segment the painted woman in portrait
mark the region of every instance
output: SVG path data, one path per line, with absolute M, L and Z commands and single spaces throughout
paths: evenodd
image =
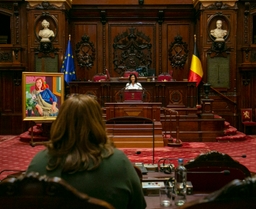
M 35 88 L 32 93 L 32 95 L 35 95 L 34 103 L 35 101 L 34 110 L 33 108 L 35 115 L 40 116 L 57 116 L 59 109 L 58 111 L 57 104 L 57 97 L 53 94 L 49 88 L 49 87 L 45 82 L 43 78 L 37 78 L 35 82 Z

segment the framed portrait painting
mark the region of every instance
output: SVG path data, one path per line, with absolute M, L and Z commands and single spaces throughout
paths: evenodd
M 22 72 L 22 112 L 24 121 L 51 121 L 55 120 L 58 114 L 60 106 L 64 101 L 65 92 L 64 91 L 64 73 L 58 73 L 26 72 Z

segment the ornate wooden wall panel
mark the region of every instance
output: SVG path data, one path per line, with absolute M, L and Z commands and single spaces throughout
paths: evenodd
M 237 34 L 239 38 L 238 41 L 237 54 L 238 76 L 238 81 L 237 79 L 238 87 L 238 113 L 240 114 L 240 109 L 249 107 L 253 108 L 254 112 L 254 119 L 256 119 L 256 96 L 255 98 L 256 84 L 256 43 L 254 40 L 253 35 L 255 35 L 256 27 L 255 29 L 256 22 L 255 24 L 256 16 L 256 2 L 251 0 L 247 0 L 249 1 L 244 1 L 239 3 L 238 19 L 244 20 L 242 21 L 238 21 L 238 28 L 242 28 L 240 29 Z M 243 131 L 241 123 L 239 123 L 239 129 Z M 252 134 L 256 133 L 255 129 Z M 242 117 L 240 115 L 239 120 Z
M 233 2 L 209 2 L 200 4 L 200 10 L 201 14 L 200 19 L 200 27 L 198 39 L 199 51 L 200 56 L 204 72 L 203 81 L 210 83 L 212 80 L 212 87 L 214 90 L 210 94 L 210 98 L 214 98 L 213 110 L 215 114 L 218 114 L 227 119 L 232 125 L 237 126 L 238 117 L 237 116 L 237 64 L 236 60 L 237 56 L 236 52 L 237 44 L 237 5 Z M 216 20 L 222 20 L 222 29 L 227 30 L 227 34 L 224 39 L 220 48 L 219 47 L 211 35 L 210 31 L 216 28 Z M 225 59 L 227 63 L 218 63 L 218 57 Z M 213 81 L 218 80 L 219 75 L 221 78 L 217 86 Z M 222 69 L 223 66 L 228 66 L 224 69 Z M 212 77 L 216 75 L 216 79 Z M 213 67 L 215 62 L 215 67 Z
M 145 89 L 144 93 L 145 95 L 144 102 L 161 102 L 163 107 L 178 108 L 182 108 L 187 107 L 194 108 L 196 105 L 196 91 L 195 82 L 154 82 L 140 81 L 142 85 Z M 127 81 L 111 82 L 107 81 L 101 82 L 88 82 L 74 81 L 70 83 L 70 93 L 90 94 L 95 95 L 98 99 L 99 103 L 104 107 L 105 102 L 121 102 L 124 100 L 123 95 L 124 88 Z
M 240 89 L 241 89 L 239 97 L 240 106 L 242 108 L 246 108 L 248 107 L 253 108 L 253 119 L 256 120 L 256 98 L 255 94 L 256 90 L 256 70 L 249 72 L 244 72 L 241 74 Z M 256 130 L 255 129 L 251 129 L 251 134 L 256 134 Z M 243 127 L 241 123 L 239 123 L 239 129 L 243 131 Z M 240 108 L 239 109 L 239 116 L 240 114 Z M 241 116 L 239 118 L 241 121 Z
M 173 79 L 176 79 L 177 81 L 181 81 L 184 79 L 188 79 L 188 77 L 190 66 L 189 66 L 193 50 L 193 36 L 190 35 L 194 33 L 193 32 L 191 23 L 187 22 L 181 22 L 183 23 L 175 22 L 173 23 L 166 23 L 167 25 L 167 38 L 168 36 L 167 43 L 165 42 L 164 41 L 163 45 L 168 46 L 168 49 L 164 48 L 163 52 L 164 60 L 167 61 L 166 64 L 163 64 L 163 72 L 168 72 L 173 69 Z M 174 43 L 176 38 L 179 37 L 181 42 L 184 43 L 180 46 L 176 47 L 173 48 L 172 53 L 176 58 L 175 62 L 178 63 L 173 68 L 170 61 L 168 58 L 168 51 L 173 43 Z M 189 49 L 189 51 L 184 51 L 184 45 L 187 45 L 187 49 Z M 179 68 L 179 63 L 182 63 L 180 62 L 184 62 L 184 66 L 180 67 Z
M 205 67 L 204 81 L 207 82 L 207 74 L 208 70 L 207 63 L 207 57 L 211 57 L 212 60 L 215 57 L 222 57 L 224 58 L 229 57 L 229 80 L 230 82 L 229 89 L 221 89 L 227 91 L 232 91 L 236 90 L 236 79 L 237 75 L 236 56 L 236 40 L 237 27 L 236 23 L 237 17 L 236 11 L 230 10 L 221 11 L 219 10 L 208 10 L 204 12 L 203 18 L 202 34 L 204 34 L 202 37 L 202 44 L 205 51 L 200 53 L 204 56 L 202 56 L 202 62 L 204 63 Z M 225 39 L 225 44 L 224 49 L 219 51 L 214 49 L 213 48 L 214 41 L 211 37 L 210 32 L 211 30 L 216 28 L 216 21 L 220 19 L 223 23 L 222 28 L 228 31 L 227 35 Z M 235 10 L 235 8 L 230 8 Z M 215 88 L 219 89 L 218 87 Z
M 27 38 L 23 35 L 27 32 L 26 28 L 27 20 L 25 5 L 19 1 L 11 2 L 12 1 L 5 2 L 1 1 L 0 6 L 0 13 L 7 16 L 10 20 L 10 25 L 3 24 L 7 27 L 1 27 L 1 30 L 9 30 L 10 38 L 9 36 L 10 43 L 0 45 L 0 99 L 1 97 L 0 106 L 0 134 L 19 134 L 25 130 L 26 123 L 22 123 L 21 90 L 21 73 L 26 69 L 27 65 Z
M 241 108 L 245 108 L 250 107 L 254 109 L 255 109 L 254 115 L 255 114 L 256 114 L 256 98 L 255 94 L 256 90 L 256 71 L 253 71 L 249 72 L 243 72 L 241 75 L 241 79 L 240 84 L 241 94 L 239 95 L 241 106 Z M 254 116 L 256 117 L 256 115 Z
M 96 22 L 92 21 L 90 22 L 75 22 L 73 26 L 72 27 L 72 36 L 73 50 L 75 54 L 76 52 L 76 45 L 80 42 L 82 41 L 83 37 L 84 37 L 88 38 L 88 42 L 91 42 L 96 50 L 95 59 L 92 66 L 90 67 L 83 66 L 79 66 L 79 62 L 77 59 L 77 55 L 75 59 L 76 61 L 76 69 L 77 79 L 80 80 L 92 80 L 92 78 L 96 73 L 101 72 L 102 72 L 103 68 L 102 63 L 102 33 L 101 26 L 100 22 Z M 86 54 L 89 49 L 86 45 L 85 47 L 83 47 L 82 51 Z M 86 59 L 85 56 L 84 59 Z
M 47 65 L 47 60 L 51 58 L 56 59 L 49 61 L 55 62 L 54 69 L 51 69 L 51 72 L 59 72 L 60 68 L 63 58 L 63 53 L 65 53 L 66 47 L 68 41 L 68 37 L 66 24 L 66 20 L 64 10 L 65 12 L 65 6 L 61 4 L 55 5 L 51 4 L 47 4 L 45 7 L 40 4 L 32 5 L 28 4 L 27 9 L 28 21 L 27 25 L 28 29 L 28 33 L 23 34 L 27 36 L 28 44 L 28 57 L 30 57 L 28 64 L 28 71 L 43 71 L 41 72 L 47 71 L 45 65 Z M 42 22 L 45 18 L 50 24 L 49 30 L 50 28 L 55 34 L 51 41 L 52 48 L 46 50 L 41 48 L 40 42 L 40 38 L 38 34 L 42 27 Z M 41 69 L 36 69 L 36 62 L 41 62 Z
M 86 0 L 86 2 L 83 1 L 85 0 L 73 0 L 72 3 L 72 4 L 76 4 L 81 5 L 81 4 L 86 5 L 139 5 L 139 1 L 137 0 L 125 0 L 121 1 L 117 0 L 103 0 L 95 2 L 94 0 Z M 143 4 L 150 5 L 162 5 L 179 4 L 191 4 L 191 0 L 176 0 L 172 2 L 171 2 L 168 0 L 158 0 L 157 2 L 154 0 L 146 0 L 146 3 L 144 0 L 142 6 Z
M 128 23 L 110 23 L 108 29 L 109 27 L 108 36 L 108 43 L 109 43 L 107 52 L 109 55 L 109 59 L 110 69 L 109 69 L 111 76 L 118 77 L 121 75 L 117 72 L 120 70 L 122 71 L 122 69 L 117 69 L 119 68 L 114 65 L 115 53 L 114 44 L 119 43 L 123 41 L 124 45 L 129 43 L 130 38 L 134 36 L 134 42 L 141 44 L 145 43 L 146 42 L 151 45 L 150 52 L 151 50 L 151 55 L 149 55 L 151 60 L 151 63 L 150 68 L 154 68 L 155 70 L 156 56 L 156 23 L 144 23 L 144 22 L 139 24 L 135 23 L 132 24 Z M 136 52 L 139 53 L 139 52 L 143 53 L 143 49 L 134 49 L 133 53 L 131 50 L 127 55 L 131 57 L 129 58 L 128 56 L 128 59 L 124 60 L 124 64 L 128 65 L 126 66 L 131 66 L 130 68 L 132 68 L 132 62 L 136 62 L 136 60 L 133 60 L 136 56 Z M 133 57 L 129 55 L 132 54 L 134 53 Z M 121 40 L 119 41 L 117 42 L 117 40 Z M 147 62 L 147 60 L 144 61 Z M 142 62 L 141 65 L 143 65 Z M 145 62 L 144 65 L 146 64 Z
M 179 81 L 188 78 L 189 64 L 192 53 L 191 46 L 193 49 L 193 38 L 189 35 L 192 31 L 192 23 L 177 24 L 179 22 L 172 23 L 168 22 L 162 28 L 155 22 L 143 22 L 138 24 L 136 23 L 127 23 L 109 22 L 106 26 L 101 24 L 100 22 L 76 22 L 73 27 L 73 37 L 72 41 L 74 46 L 81 40 L 82 36 L 87 35 L 90 39 L 91 42 L 95 44 L 96 58 L 93 65 L 90 69 L 88 68 L 80 67 L 77 63 L 77 78 L 80 80 L 91 80 L 96 73 L 104 73 L 105 67 L 108 69 L 112 77 L 119 77 L 120 73 L 114 64 L 114 46 L 115 40 L 124 36 L 123 34 L 130 34 L 131 30 L 144 35 L 148 38 L 150 44 L 152 45 L 151 50 L 151 61 L 150 68 L 156 70 L 156 75 L 165 72 L 174 71 L 174 78 Z M 187 49 L 191 49 L 186 52 L 187 59 L 186 57 L 185 65 L 181 68 L 172 67 L 168 55 L 170 46 L 178 35 L 180 36 L 183 42 L 187 44 Z M 176 54 L 181 53 L 177 51 Z

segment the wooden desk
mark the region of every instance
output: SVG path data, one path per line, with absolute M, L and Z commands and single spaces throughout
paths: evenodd
M 144 196 L 147 203 L 147 205 L 146 209 L 163 209 L 167 207 L 162 207 L 161 208 L 160 202 L 158 190 L 157 189 L 153 192 L 144 192 L 145 194 L 145 196 Z M 162 172 L 151 172 L 149 171 L 147 175 L 143 175 L 142 183 L 143 182 L 149 182 L 166 181 L 173 177 L 174 173 L 170 174 L 166 174 Z M 207 195 L 209 194 L 205 193 L 196 193 L 195 191 L 195 193 L 191 195 L 187 195 L 187 202 L 188 202 L 199 199 L 199 198 L 203 198 Z M 169 207 L 167 208 L 175 209 L 180 207 L 175 206 L 173 202 L 171 207 Z
M 121 124 L 116 124 L 114 123 L 110 124 L 106 124 L 106 128 L 108 135 L 113 141 L 114 142 L 116 147 L 121 148 L 152 148 L 153 146 L 153 139 L 154 141 L 154 146 L 157 147 L 162 147 L 164 146 L 162 133 L 162 125 L 160 121 L 153 121 L 154 124 Z M 153 137 L 153 133 L 154 135 L 154 140 Z
M 111 137 L 117 147 L 146 147 L 150 148 L 153 147 L 153 140 L 156 147 L 163 147 L 162 125 L 160 121 L 160 112 L 161 102 L 118 102 L 116 103 L 105 103 L 106 109 L 106 126 L 109 137 Z M 149 122 L 136 121 L 136 117 L 148 118 Z M 115 121 L 109 122 L 110 119 L 120 118 L 124 120 Z M 130 116 L 132 121 L 127 121 L 126 116 Z
M 161 82 L 153 81 L 149 82 L 145 81 L 139 81 L 142 85 L 145 90 L 145 95 L 144 102 L 161 102 L 163 107 L 195 107 L 197 102 L 197 91 L 195 82 L 176 81 L 168 82 Z M 122 91 L 126 85 L 127 81 L 120 80 L 115 82 L 113 81 L 92 82 L 88 81 L 73 81 L 69 83 L 69 89 L 70 93 L 92 94 L 97 96 L 98 100 L 102 107 L 104 106 L 106 102 L 122 102 L 124 98 L 122 98 Z
M 141 117 L 150 118 L 151 120 L 160 121 L 160 108 L 162 104 L 161 102 L 117 102 L 115 103 L 105 103 L 106 111 L 106 120 L 108 120 L 112 118 L 126 116 L 134 116 Z
M 164 208 L 166 209 L 167 208 L 160 205 L 159 195 L 154 195 L 156 196 L 144 196 L 146 201 L 147 205 L 146 209 L 164 209 Z M 185 202 L 188 202 L 193 201 L 198 199 L 203 198 L 209 194 L 194 194 L 192 195 L 187 195 L 187 201 Z M 167 207 L 168 209 L 172 208 L 171 209 L 181 208 L 176 206 L 175 207 L 174 202 L 173 202 L 171 207 Z

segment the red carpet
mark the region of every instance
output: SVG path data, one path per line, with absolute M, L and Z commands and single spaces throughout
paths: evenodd
M 0 135 L 0 143 L 4 141 L 12 139 L 18 136 L 16 135 Z
M 198 156 L 199 154 L 214 150 L 227 154 L 231 156 L 242 164 L 246 166 L 251 172 L 256 173 L 256 136 L 255 138 L 248 136 L 245 141 L 231 142 L 207 142 L 203 143 L 199 142 L 191 142 L 193 143 L 183 142 L 183 147 L 171 147 L 155 148 L 154 163 L 157 163 L 159 159 L 164 158 L 184 158 L 185 162 Z M 25 170 L 33 157 L 38 151 L 44 149 L 44 146 L 40 145 L 35 147 L 31 147 L 28 143 L 20 142 L 19 137 L 12 136 L 7 139 L 0 142 L 0 172 L 4 170 Z M 132 162 L 137 162 L 152 163 L 153 161 L 152 149 L 148 148 L 121 148 L 127 155 Z M 0 179 L 2 179 L 11 172 L 3 172 L 0 175 Z M 239 157 L 246 153 L 246 158 Z M 173 160 L 172 164 L 176 164 L 177 160 Z

